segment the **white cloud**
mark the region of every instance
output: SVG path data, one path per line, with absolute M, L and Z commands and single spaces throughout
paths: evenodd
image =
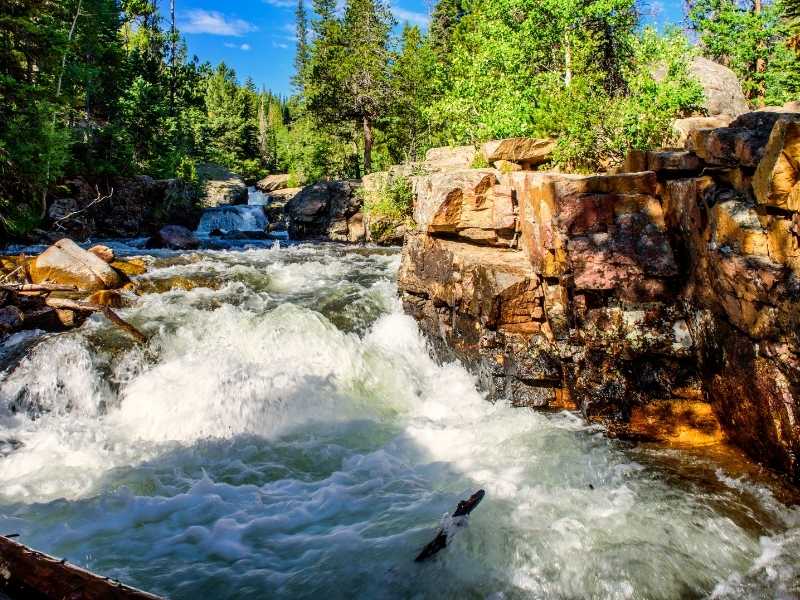
M 297 2 L 294 0 L 262 0 L 263 3 L 276 7 L 285 9 L 290 8 L 294 8 L 297 6 Z
M 214 35 L 240 37 L 247 33 L 258 30 L 256 26 L 242 19 L 227 16 L 217 11 L 208 11 L 201 9 L 194 9 L 186 12 L 182 19 L 180 27 L 184 33 L 202 33 Z
M 273 41 L 272 46 L 275 48 L 285 49 L 289 48 L 289 45 L 285 43 L 281 42 L 277 42 Z
M 237 49 L 244 51 L 248 51 L 251 50 L 251 45 L 247 43 L 238 44 L 230 42 L 227 42 L 223 44 L 226 48 Z
M 408 10 L 395 5 L 396 6 L 392 6 L 392 11 L 396 18 L 402 23 L 407 22 L 413 25 L 416 25 L 422 28 L 427 28 L 431 19 L 427 14 Z

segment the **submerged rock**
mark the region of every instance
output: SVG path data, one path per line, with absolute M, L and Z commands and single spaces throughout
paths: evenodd
M 179 250 L 184 250 L 195 249 L 199 247 L 199 242 L 192 231 L 184 227 L 177 225 L 168 225 L 159 230 L 156 234 L 149 239 L 147 243 L 147 248 L 167 248 Z

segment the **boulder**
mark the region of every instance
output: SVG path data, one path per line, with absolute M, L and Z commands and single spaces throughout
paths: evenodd
M 800 115 L 785 115 L 776 122 L 773 128 L 762 158 L 757 167 L 753 181 L 755 196 L 760 204 L 800 212 Z
M 248 199 L 248 192 L 246 184 L 239 176 L 221 166 L 205 163 L 197 167 L 198 176 L 205 180 L 204 193 L 201 202 L 202 208 L 210 208 L 223 205 L 246 204 Z
M 121 283 L 121 279 L 118 273 L 101 258 L 81 248 L 74 242 L 68 239 L 62 239 L 51 246 L 36 258 L 29 266 L 30 275 L 33 283 L 51 283 L 69 285 L 75 285 L 79 290 L 93 291 L 118 287 Z
M 714 116 L 696 116 L 677 119 L 672 122 L 672 128 L 674 135 L 674 144 L 678 147 L 684 147 L 692 131 L 699 129 L 710 129 L 722 127 L 727 127 L 734 118 L 730 115 L 718 115 Z
M 272 174 L 258 181 L 255 185 L 257 189 L 265 193 L 268 193 L 287 188 L 289 183 L 289 174 Z
M 451 170 L 470 168 L 475 158 L 476 150 L 474 146 L 469 145 L 467 146 L 445 147 L 430 148 L 426 153 L 424 162 L 422 166 L 429 172 L 433 172 Z
M 481 214 L 486 193 L 497 181 L 495 173 L 492 169 L 467 169 L 434 174 L 417 180 L 413 217 L 419 231 L 454 231 L 458 228 L 481 227 L 484 221 Z M 462 219 L 462 209 L 466 204 L 467 210 Z M 490 210 L 487 218 L 491 218 Z
M 107 263 L 111 263 L 115 260 L 115 256 L 113 250 L 107 246 L 101 245 L 96 245 L 88 249 L 88 252 L 93 254 L 101 259 Z
M 360 182 L 346 181 L 325 181 L 305 187 L 285 205 L 284 212 L 288 222 L 288 229 L 291 237 L 297 239 L 320 237 L 327 237 L 347 242 L 348 230 L 347 220 L 361 210 L 362 200 L 355 192 L 360 186 Z
M 704 106 L 709 116 L 713 116 L 725 114 L 734 117 L 747 112 L 749 108 L 740 83 L 735 73 L 727 67 L 703 57 L 695 57 L 689 66 L 689 72 L 702 85 L 705 98 Z
M 178 250 L 184 250 L 195 249 L 199 247 L 199 242 L 192 231 L 182 226 L 176 225 L 167 225 L 161 229 L 147 241 L 146 247 L 151 248 L 168 248 Z
M 489 163 L 502 160 L 521 164 L 528 168 L 537 166 L 549 161 L 557 142 L 552 139 L 540 139 L 520 137 L 490 141 L 483 144 L 481 150 L 484 156 Z

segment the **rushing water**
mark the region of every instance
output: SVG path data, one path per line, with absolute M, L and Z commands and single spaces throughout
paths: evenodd
M 458 364 L 436 364 L 413 320 L 402 314 L 396 295 L 397 251 L 322 246 L 297 246 L 150 256 L 153 269 L 140 279 L 152 289 L 180 277 L 200 284 L 189 291 L 177 288 L 136 298 L 122 314 L 153 337 L 145 349 L 136 347 L 98 316 L 76 331 L 32 341 L 29 335 L 17 335 L 3 348 L 9 365 L 0 379 L 0 533 L 19 532 L 23 542 L 134 585 L 175 598 L 693 598 L 791 598 L 800 596 L 800 510 L 782 505 L 766 487 L 676 451 L 628 448 L 570 413 L 543 414 L 484 401 L 471 376 Z M 435 560 L 417 565 L 412 558 L 432 537 L 443 514 L 480 487 L 488 493 L 469 524 Z M 14 346 L 27 349 L 23 359 L 12 360 Z
M 211 232 L 218 230 L 225 232 L 237 231 L 264 232 L 268 224 L 262 205 L 233 205 L 231 206 L 222 206 L 204 210 L 203 214 L 197 229 L 197 234 L 201 236 L 208 236 Z

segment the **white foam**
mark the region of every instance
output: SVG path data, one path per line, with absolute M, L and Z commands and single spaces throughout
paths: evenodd
M 667 598 L 709 594 L 756 598 L 783 593 L 797 585 L 798 514 L 753 483 L 730 479 L 730 493 L 676 488 L 656 470 L 636 462 L 573 413 L 543 414 L 484 401 L 473 378 L 457 363 L 437 365 L 412 318 L 402 315 L 391 278 L 398 268 L 397 255 L 365 255 L 331 246 L 202 253 L 200 261 L 159 268 L 148 277 L 218 273 L 222 286 L 147 295 L 123 313 L 153 336 L 147 347 L 109 352 L 96 344 L 107 327 L 99 317 L 75 332 L 44 340 L 0 381 L 0 400 L 32 411 L 0 416 L 0 440 L 12 439 L 23 445 L 0 455 L 0 530 L 19 531 L 26 542 L 172 597 L 309 596 L 343 593 L 365 597 L 538 597 Z M 488 493 L 463 530 L 433 564 L 417 567 L 410 561 L 435 532 L 438 517 L 480 487 Z M 766 512 L 782 529 L 758 531 L 739 524 L 754 509 Z M 333 321 L 369 313 L 370 306 L 382 313 L 362 329 L 339 329 Z M 742 485 L 750 486 L 752 507 L 740 504 Z M 339 308 L 326 308 L 329 298 L 349 298 Z

